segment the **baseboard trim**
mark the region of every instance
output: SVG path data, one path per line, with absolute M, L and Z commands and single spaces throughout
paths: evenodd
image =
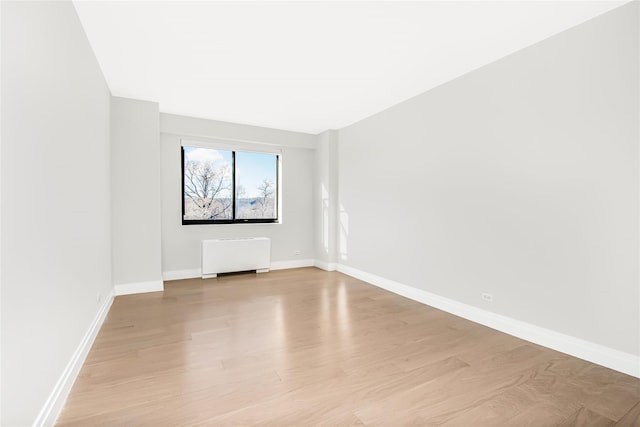
M 629 375 L 640 378 L 640 357 L 591 342 L 491 312 L 450 299 L 369 273 L 346 265 L 338 264 L 336 269 L 340 272 L 394 293 L 486 326 L 508 334 L 557 351 L 592 362 Z
M 163 280 L 165 281 L 180 280 L 196 278 L 201 278 L 201 268 L 196 269 L 176 270 L 163 272 Z M 270 263 L 270 270 L 276 270 L 307 267 L 314 266 L 315 262 L 313 259 L 304 259 L 302 260 L 274 261 Z
M 310 267 L 314 266 L 314 259 L 303 259 L 301 260 L 274 261 L 271 262 L 270 270 L 275 270 L 288 269 L 295 268 Z
M 117 296 L 142 293 L 164 291 L 164 285 L 162 280 L 155 281 L 142 282 L 123 284 L 117 284 L 114 288 L 116 297 Z
M 323 270 L 328 271 L 335 271 L 337 268 L 337 264 L 334 262 L 328 262 L 320 260 L 315 260 L 314 262 L 314 266 Z
M 63 408 L 67 398 L 84 362 L 105 319 L 114 300 L 114 292 L 110 291 L 99 310 L 85 335 L 61 375 L 32 426 L 53 426 Z
M 195 269 L 177 270 L 163 272 L 162 276 L 164 281 L 180 280 L 196 278 L 201 278 L 201 271 L 200 267 Z

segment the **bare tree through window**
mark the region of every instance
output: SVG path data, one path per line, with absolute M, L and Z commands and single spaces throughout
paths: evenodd
M 276 189 L 277 175 L 277 156 L 272 154 L 240 152 L 236 152 L 236 184 L 242 192 L 238 191 L 236 201 L 236 216 L 240 219 L 272 219 L 277 217 L 277 193 Z
M 183 224 L 195 223 L 238 222 L 274 222 L 277 218 L 277 188 L 278 158 L 277 154 L 254 153 L 185 146 L 183 150 Z
M 258 213 L 257 215 L 260 217 L 264 217 L 272 213 L 273 208 L 273 204 L 274 186 L 273 182 L 265 178 L 258 188 L 259 196 L 260 197 L 256 198 L 255 209 Z

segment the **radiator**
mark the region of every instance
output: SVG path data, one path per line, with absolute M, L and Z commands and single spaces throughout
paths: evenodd
M 214 278 L 221 273 L 256 270 L 257 273 L 268 272 L 270 268 L 270 238 L 260 237 L 258 238 L 228 239 L 202 240 L 202 278 Z

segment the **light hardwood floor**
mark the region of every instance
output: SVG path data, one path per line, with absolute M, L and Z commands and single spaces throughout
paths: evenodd
M 117 297 L 85 363 L 58 421 L 59 425 L 131 425 L 172 426 L 177 425 L 364 426 L 442 425 L 447 426 L 509 426 L 640 425 L 640 380 L 504 334 L 401 297 L 339 273 L 307 268 L 223 277 L 166 282 L 164 292 Z

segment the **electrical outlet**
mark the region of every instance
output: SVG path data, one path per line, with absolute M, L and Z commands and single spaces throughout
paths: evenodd
M 293 254 L 296 256 L 297 256 L 301 255 L 301 251 L 299 250 L 295 250 Z
M 101 302 L 101 294 L 99 293 L 97 293 L 96 298 L 96 302 L 99 303 Z
M 492 294 L 484 293 L 482 293 L 481 296 L 482 300 L 489 302 L 493 302 L 493 298 Z

